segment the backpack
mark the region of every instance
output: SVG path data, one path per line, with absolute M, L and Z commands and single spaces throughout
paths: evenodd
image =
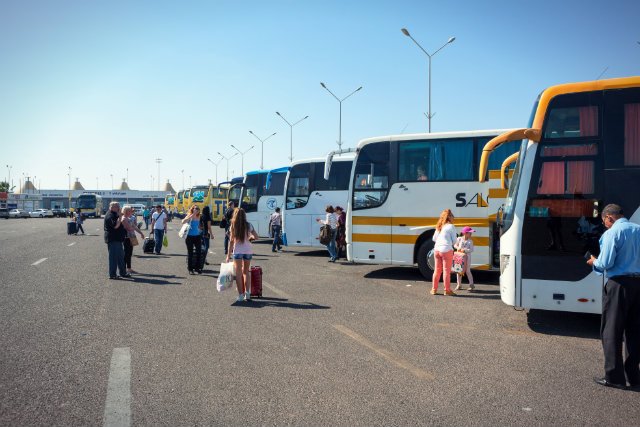
M 322 245 L 327 245 L 331 242 L 332 236 L 332 230 L 330 225 L 326 224 L 321 227 L 320 231 L 319 240 Z

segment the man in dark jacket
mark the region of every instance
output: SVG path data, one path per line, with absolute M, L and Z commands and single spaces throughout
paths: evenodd
M 120 210 L 120 206 L 118 202 L 111 202 L 107 213 L 104 220 L 104 236 L 105 242 L 108 246 L 109 258 L 109 279 L 127 278 L 132 277 L 126 271 L 124 257 L 124 250 L 123 243 L 126 236 L 126 230 L 122 224 L 123 218 L 123 214 Z M 120 274 L 119 278 L 116 274 L 118 270 Z

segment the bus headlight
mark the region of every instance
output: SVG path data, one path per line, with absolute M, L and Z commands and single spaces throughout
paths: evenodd
M 510 255 L 501 255 L 500 258 L 500 275 L 502 275 L 504 271 L 508 266 L 510 261 Z

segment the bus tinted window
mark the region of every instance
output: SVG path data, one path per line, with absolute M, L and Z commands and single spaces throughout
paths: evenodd
M 381 205 L 386 199 L 390 185 L 389 168 L 389 143 L 385 142 L 375 143 L 364 146 L 358 156 L 357 161 L 354 178 L 353 205 L 354 209 L 358 209 L 375 207 Z
M 284 186 L 286 178 L 286 174 L 282 173 L 276 173 L 271 175 L 269 188 L 265 190 L 265 195 L 282 195 L 284 191 Z
M 351 172 L 352 162 L 338 161 L 334 161 L 331 166 L 329 180 L 324 180 L 324 164 L 320 163 L 316 164 L 314 176 L 315 174 L 315 186 L 314 190 L 336 191 L 341 190 L 348 190 Z
M 472 180 L 474 176 L 474 142 L 470 139 L 460 139 L 458 140 L 440 141 L 436 140 L 416 142 L 400 143 L 399 148 L 399 181 L 465 181 Z
M 555 108 L 549 111 L 544 137 L 553 139 L 558 138 L 586 137 L 599 135 L 598 122 L 598 106 L 591 106 L 563 107 Z
M 640 103 L 630 103 L 624 105 L 624 166 L 640 166 Z

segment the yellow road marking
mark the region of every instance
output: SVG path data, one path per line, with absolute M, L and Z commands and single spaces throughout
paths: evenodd
M 398 356 L 391 352 L 376 345 L 364 337 L 344 326 L 339 324 L 334 324 L 333 327 L 343 334 L 357 342 L 357 343 L 370 350 L 382 357 L 394 365 L 400 368 L 408 371 L 415 376 L 421 379 L 433 380 L 435 378 L 433 374 L 416 367 L 406 360 Z

